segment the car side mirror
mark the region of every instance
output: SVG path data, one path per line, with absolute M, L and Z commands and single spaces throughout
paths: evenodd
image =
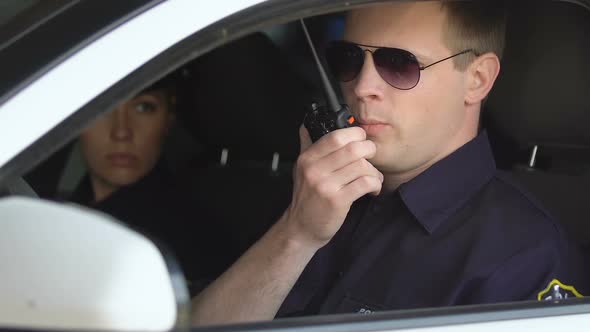
M 165 331 L 189 328 L 190 301 L 184 277 L 172 256 L 161 251 L 152 241 L 106 215 L 74 205 L 21 197 L 0 198 L 0 326 L 31 329 L 146 331 Z

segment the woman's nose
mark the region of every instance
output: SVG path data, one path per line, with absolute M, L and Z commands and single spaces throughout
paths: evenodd
M 124 141 L 131 140 L 133 136 L 133 132 L 131 128 L 129 119 L 128 115 L 126 111 L 123 107 L 117 107 L 113 112 L 112 124 L 111 129 L 111 139 L 118 141 Z

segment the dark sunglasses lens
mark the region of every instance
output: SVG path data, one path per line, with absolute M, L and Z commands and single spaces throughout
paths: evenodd
M 397 88 L 406 90 L 415 87 L 419 81 L 420 73 L 420 67 L 416 59 L 411 53 L 404 50 L 391 48 L 382 48 L 375 51 L 373 55 L 376 68 L 381 77 L 389 84 Z
M 353 44 L 344 42 L 332 42 L 326 50 L 326 59 L 331 72 L 338 81 L 347 82 L 353 80 L 359 73 L 362 67 L 364 59 L 363 60 L 364 53 L 361 48 Z

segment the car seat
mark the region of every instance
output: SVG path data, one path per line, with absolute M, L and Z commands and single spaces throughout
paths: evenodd
M 193 110 L 190 114 L 187 126 L 204 148 L 200 157 L 193 160 L 190 172 L 187 176 L 194 191 L 193 201 L 197 210 L 198 220 L 191 231 L 198 232 L 207 223 L 223 229 L 222 238 L 210 238 L 211 254 L 221 263 L 220 271 L 230 264 L 265 232 L 281 215 L 291 200 L 292 166 L 298 155 L 299 149 L 298 129 L 303 119 L 305 108 L 311 103 L 312 87 L 294 71 L 279 48 L 264 33 L 255 33 L 217 49 L 199 58 L 189 66 L 192 74 Z
M 505 56 L 502 62 L 502 71 L 485 107 L 483 121 L 484 125 L 488 129 L 499 167 L 511 169 L 512 173 L 563 225 L 566 230 L 584 245 L 590 244 L 590 205 L 588 201 L 590 189 L 590 100 L 587 96 L 590 91 L 590 45 L 586 36 L 590 28 L 590 9 L 572 2 L 558 1 L 528 1 L 515 3 L 508 20 Z

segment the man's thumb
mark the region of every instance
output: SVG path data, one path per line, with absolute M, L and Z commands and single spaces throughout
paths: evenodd
M 304 125 L 301 125 L 299 129 L 300 143 L 300 153 L 301 153 L 306 150 L 309 146 L 311 146 L 313 142 L 312 141 L 308 131 L 307 130 Z

